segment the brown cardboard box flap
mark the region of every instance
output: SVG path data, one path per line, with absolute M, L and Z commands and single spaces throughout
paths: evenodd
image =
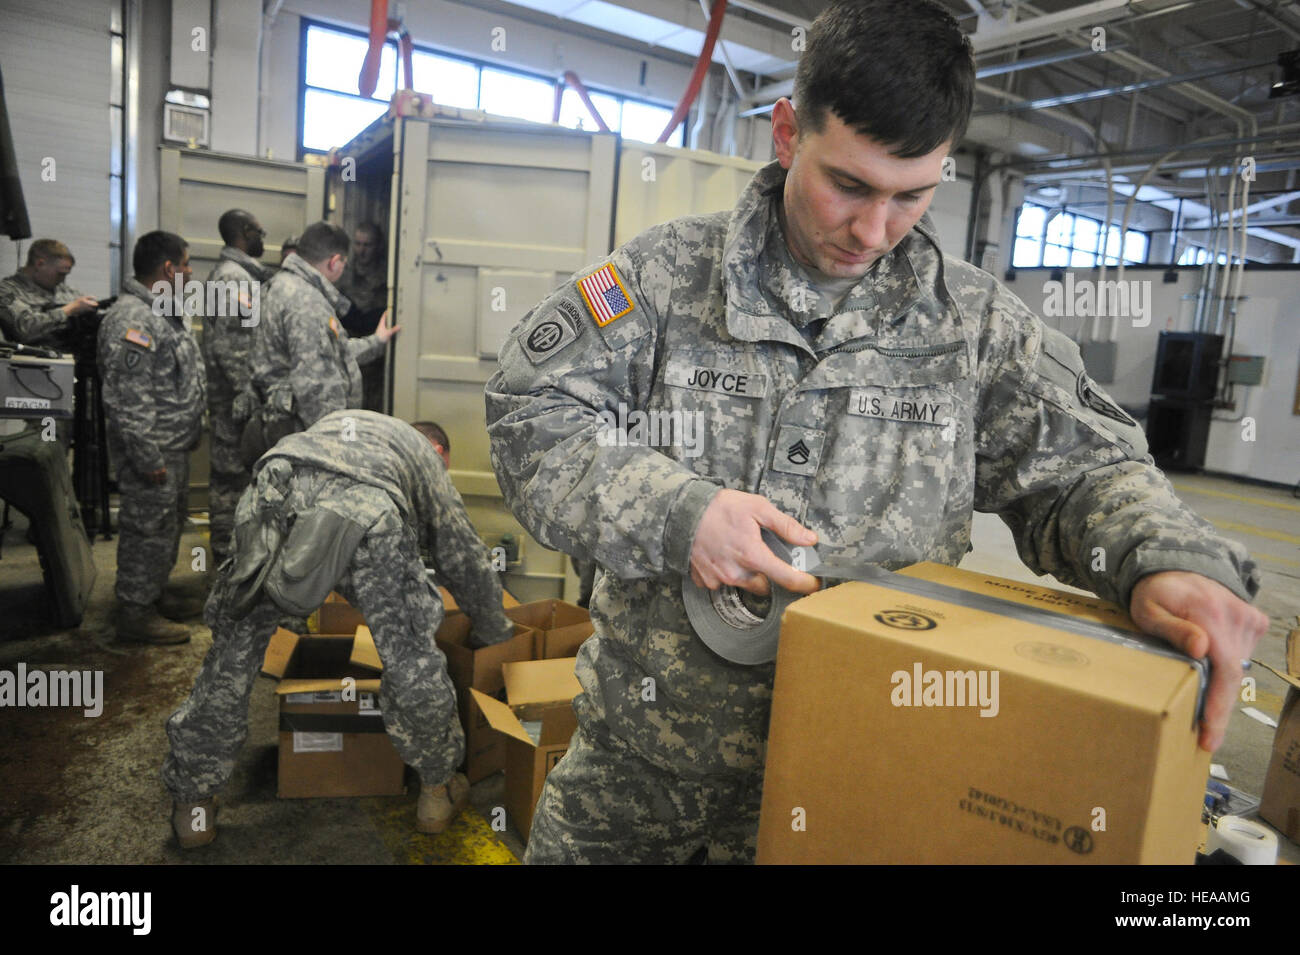
M 482 711 L 490 726 L 496 730 L 521 741 L 531 747 L 536 745 L 510 707 L 490 696 L 472 688 L 470 692 Z
M 1284 672 L 1258 659 L 1253 659 L 1253 663 L 1264 667 L 1295 689 L 1300 690 L 1300 629 L 1289 631 L 1286 643 L 1286 666 L 1288 672 Z
M 354 639 L 350 662 L 355 665 L 377 671 L 382 671 L 383 667 L 369 627 L 363 625 L 357 628 Z
M 581 693 L 582 689 L 575 675 L 576 658 L 569 658 L 504 663 L 502 668 L 507 698 L 512 707 L 568 701 Z
M 345 682 L 345 678 L 330 678 L 328 679 L 295 679 L 281 680 L 276 689 L 276 693 L 281 696 L 299 693 L 351 690 L 359 692 L 379 693 L 381 685 L 381 679 L 354 679 L 350 684 Z
M 261 671 L 263 674 L 278 680 L 282 678 L 299 640 L 299 636 L 284 628 L 277 628 L 268 644 L 265 654 Z

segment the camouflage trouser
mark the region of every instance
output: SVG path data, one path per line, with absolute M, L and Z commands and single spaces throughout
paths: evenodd
M 446 670 L 445 656 L 435 646 L 433 635 L 442 618 L 442 606 L 428 584 L 414 533 L 404 526 L 395 510 L 381 520 L 358 546 L 346 577 L 336 587 L 365 617 L 384 667 L 379 698 L 385 727 L 403 761 L 417 770 L 422 782 L 436 786 L 448 780 L 464 757 L 464 737 L 457 714 L 455 692 Z M 252 688 L 282 611 L 264 596 L 245 617 L 235 618 L 229 611 L 228 567 L 220 575 L 206 605 L 205 620 L 213 633 L 213 644 L 205 658 L 189 699 L 171 716 L 166 726 L 171 748 L 163 767 L 163 782 L 177 801 L 196 801 L 215 794 L 231 776 L 237 754 L 247 734 L 247 714 Z
M 250 475 L 240 462 L 238 443 L 227 445 L 214 435 L 211 439 L 211 465 L 209 481 L 209 493 L 210 543 L 213 559 L 210 566 L 218 568 L 229 554 L 236 509 L 240 498 L 250 481 Z
M 162 485 L 150 483 L 147 477 L 136 472 L 124 461 L 119 468 L 118 481 L 120 493 L 119 532 L 117 547 L 117 573 L 115 593 L 120 603 L 153 606 L 159 600 L 178 556 L 179 540 L 187 518 L 189 452 L 164 452 L 166 479 Z
M 569 750 L 547 777 L 534 817 L 524 862 L 531 864 L 582 863 L 611 864 L 677 864 L 689 862 L 704 848 L 710 863 L 752 862 L 755 856 L 762 783 L 761 773 L 700 778 L 673 774 L 645 760 L 625 745 L 582 726 L 573 734 Z

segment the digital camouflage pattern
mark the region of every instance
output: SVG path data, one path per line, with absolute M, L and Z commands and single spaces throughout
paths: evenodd
M 70 287 L 66 281 L 59 283 L 52 291 L 41 287 L 20 270 L 0 281 L 0 340 L 36 346 L 62 347 L 62 336 L 67 327 L 68 320 L 60 308 L 80 297 L 82 293 Z
M 613 738 L 636 754 L 618 789 L 649 765 L 677 776 L 685 787 L 726 775 L 760 779 L 775 665 L 742 667 L 717 658 L 693 635 L 679 585 L 701 516 L 720 487 L 758 493 L 818 533 L 822 558 L 899 568 L 924 559 L 954 565 L 968 552 L 972 510 L 998 512 L 1009 525 L 1026 565 L 1125 605 L 1138 577 L 1160 570 L 1195 570 L 1249 600 L 1258 588 L 1257 571 L 1245 552 L 1184 508 L 1149 457 L 1141 429 L 1090 381 L 1073 343 L 1043 323 L 991 275 L 942 253 L 926 217 L 832 309 L 785 249 L 776 216 L 785 172 L 774 162 L 756 174 L 733 212 L 681 219 L 648 230 L 610 256 L 633 310 L 599 326 L 576 276 L 525 317 L 501 352 L 498 370 L 485 389 L 493 465 L 508 505 L 539 542 L 600 564 L 591 607 L 597 635 L 579 651 L 578 721 L 588 736 Z M 620 407 L 703 417 L 698 448 L 681 441 L 660 448 L 598 439 L 603 413 Z M 577 836 L 566 821 L 588 828 L 605 803 L 587 797 L 585 822 L 572 812 L 578 793 L 548 791 L 569 775 L 549 780 L 529 852 L 532 861 L 560 859 Z M 629 852 L 646 841 L 630 802 L 613 825 Z M 1104 550 L 1105 570 L 1093 570 L 1098 547 Z M 653 680 L 654 701 L 645 699 L 646 679 Z
M 239 249 L 226 245 L 208 278 L 209 284 L 220 283 L 226 299 L 215 316 L 205 316 L 202 340 L 202 349 L 206 370 L 210 436 L 210 467 L 209 490 L 210 541 L 214 557 L 213 566 L 219 565 L 228 552 L 236 505 L 250 477 L 240 461 L 239 447 L 243 421 L 247 420 L 249 409 L 241 408 L 237 416 L 234 406 L 237 398 L 248 390 L 251 377 L 251 354 L 254 329 L 260 321 L 261 291 L 254 295 L 251 288 L 269 280 L 276 272 Z
M 323 275 L 293 252 L 263 291 L 260 320 L 255 329 L 251 356 L 253 401 L 272 420 L 292 419 L 296 430 L 304 430 L 332 411 L 361 407 L 364 395 L 359 364 L 375 360 L 386 346 L 375 335 L 351 340 L 338 317 L 346 312 L 351 304 Z
M 118 571 L 115 591 L 119 602 L 150 606 L 159 599 L 175 561 L 187 511 L 188 455 L 199 443 L 206 397 L 200 351 L 186 318 L 153 314 L 154 294 L 133 278 L 126 279 L 117 302 L 107 311 L 98 331 L 98 363 L 111 457 L 116 463 L 121 500 L 117 554 Z M 155 485 L 146 476 L 164 467 L 167 471 L 165 484 Z M 180 305 L 170 310 L 180 314 Z
M 188 701 L 167 721 L 171 749 L 163 768 L 164 783 L 177 801 L 196 801 L 212 795 L 228 780 L 246 733 L 249 694 L 282 611 L 263 595 L 249 613 L 240 618 L 231 613 L 230 571 L 264 519 L 286 519 L 315 507 L 334 509 L 369 528 L 336 589 L 364 614 L 384 666 L 379 698 L 385 726 L 403 760 L 430 786 L 445 783 L 464 756 L 464 739 L 456 711 L 455 693 L 433 635 L 443 619 L 443 605 L 420 560 L 421 542 L 428 542 L 442 580 L 473 622 L 475 634 L 488 644 L 510 638 L 513 626 L 503 613 L 500 583 L 491 569 L 487 550 L 470 523 L 461 500 L 431 444 L 408 424 L 385 416 L 359 411 L 330 414 L 306 432 L 286 437 L 255 466 L 253 481 L 238 506 L 232 561 L 224 565 L 204 612 L 214 639 Z

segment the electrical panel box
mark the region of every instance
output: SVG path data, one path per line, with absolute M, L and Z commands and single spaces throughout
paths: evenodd
M 1229 384 L 1250 385 L 1260 385 L 1262 381 L 1265 356 L 1239 355 L 1232 355 L 1229 360 L 1227 372 L 1227 380 Z
M 1095 341 L 1080 343 L 1081 356 L 1088 374 L 1099 384 L 1112 384 L 1115 380 L 1118 343 L 1113 341 Z

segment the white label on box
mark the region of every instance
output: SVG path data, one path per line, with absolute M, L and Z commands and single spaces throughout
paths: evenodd
M 285 698 L 288 703 L 295 704 L 332 703 L 343 702 L 342 691 L 313 691 L 315 692 L 295 693 L 287 694 Z
M 379 705 L 377 695 L 372 693 L 363 693 L 359 695 L 358 702 L 359 715 L 380 716 L 382 715 Z
M 323 752 L 341 752 L 343 748 L 343 733 L 326 733 L 293 731 L 293 749 L 294 753 Z

